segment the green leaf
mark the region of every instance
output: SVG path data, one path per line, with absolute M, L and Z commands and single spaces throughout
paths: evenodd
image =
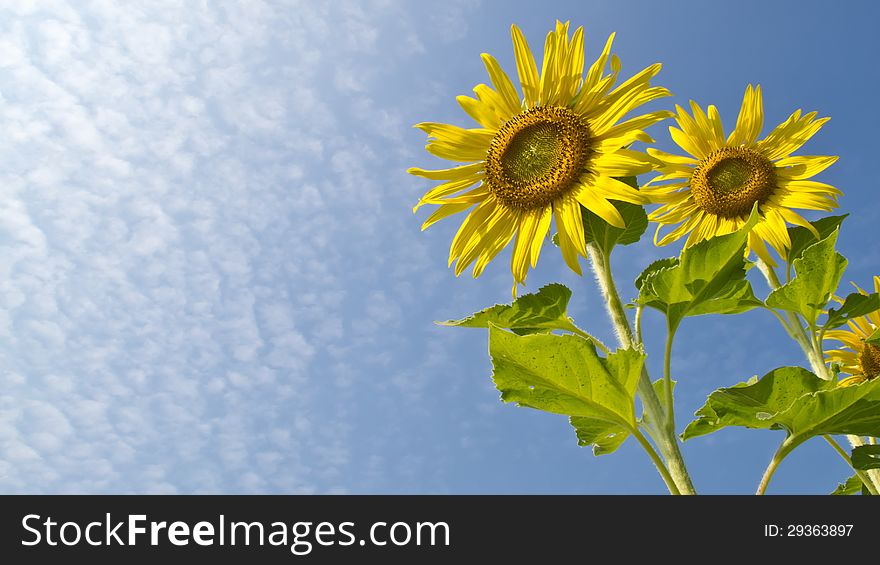
M 564 285 L 555 283 L 543 287 L 536 293 L 526 294 L 519 297 L 510 305 L 498 304 L 462 319 L 439 322 L 438 325 L 488 328 L 491 324 L 512 330 L 521 335 L 559 330 L 572 331 L 577 329 L 567 314 L 567 308 L 572 292 Z
M 820 379 L 811 372 L 799 367 L 783 367 L 769 373 L 759 380 L 755 377 L 744 383 L 717 390 L 710 394 L 705 405 L 696 412 L 697 419 L 690 423 L 682 434 L 683 440 L 713 432 L 728 426 L 743 426 L 751 428 L 780 428 L 772 418 L 777 414 L 788 409 L 802 396 L 833 386 L 834 383 Z
M 653 382 L 653 387 L 659 399 L 665 399 L 665 379 L 658 379 Z M 673 395 L 676 387 L 677 381 L 673 380 L 672 383 L 672 387 Z
M 823 329 L 833 329 L 841 326 L 850 320 L 873 312 L 880 309 L 880 295 L 874 293 L 866 295 L 861 293 L 856 292 L 848 295 L 839 309 L 830 309 L 828 313 L 827 319 L 823 325 Z
M 831 298 L 837 288 L 848 261 L 834 248 L 839 232 L 835 230 L 825 238 L 805 249 L 800 257 L 792 261 L 796 276 L 786 284 L 770 293 L 766 301 L 768 307 L 781 309 L 802 314 L 810 326 L 815 326 L 819 315 Z
M 612 201 L 612 205 L 619 211 L 625 222 L 625 228 L 620 228 L 610 225 L 602 218 L 586 208 L 582 207 L 582 211 L 585 240 L 588 243 L 595 241 L 604 253 L 609 254 L 615 245 L 627 245 L 637 242 L 648 227 L 648 221 L 647 214 L 642 206 L 631 203 L 616 201 Z
M 781 429 L 786 431 L 788 450 L 813 437 L 826 434 L 880 435 L 880 378 L 854 386 L 838 387 L 834 381 L 826 381 L 799 367 L 783 367 L 769 373 L 759 380 L 754 378 L 748 382 L 717 390 L 710 395 L 705 405 L 696 412 L 697 419 L 689 424 L 682 435 L 683 440 L 707 434 L 729 426 L 740 426 L 759 429 Z
M 864 445 L 853 448 L 851 458 L 853 469 L 865 471 L 873 469 L 880 469 L 880 445 Z
M 863 485 L 861 479 L 855 475 L 846 480 L 844 483 L 840 483 L 834 491 L 829 494 L 833 495 L 854 495 L 859 494 L 862 490 Z
M 520 336 L 491 325 L 489 329 L 489 350 L 493 365 L 493 379 L 503 401 L 554 413 L 586 418 L 616 425 L 632 431 L 636 426 L 634 402 L 635 393 L 645 356 L 633 349 L 619 350 L 605 358 L 599 357 L 592 343 L 580 337 L 571 335 L 539 334 Z
M 810 230 L 800 226 L 792 227 L 788 229 L 789 237 L 791 241 L 791 245 L 784 259 L 790 264 L 796 259 L 800 257 L 806 248 L 827 237 L 837 230 L 848 215 L 838 216 L 827 216 L 811 223 L 820 236 L 818 240 Z
M 679 259 L 675 257 L 667 257 L 655 261 L 648 265 L 636 279 L 635 282 L 635 286 L 637 290 L 641 291 L 644 282 L 657 272 L 661 270 L 671 268 L 677 266 L 679 263 Z
M 583 219 L 585 241 L 589 243 L 595 241 L 602 251 L 609 255 L 614 245 L 627 245 L 637 242 L 645 232 L 648 226 L 647 214 L 641 205 L 618 201 L 610 201 L 624 218 L 625 228 L 618 228 L 609 224 L 602 218 L 586 208 L 581 207 Z M 639 189 L 636 177 L 626 177 L 617 179 L 635 188 Z
M 586 417 L 570 417 L 570 423 L 575 429 L 579 445 L 584 447 L 593 445 L 593 454 L 597 456 L 612 453 L 629 437 L 630 433 L 626 427 L 613 423 Z
M 638 303 L 660 310 L 667 316 L 670 327 L 675 328 L 684 317 L 712 313 L 729 314 L 747 311 L 762 304 L 754 295 L 750 284 L 745 278 L 747 262 L 744 256 L 748 233 L 760 219 L 754 210 L 747 224 L 736 232 L 705 240 L 685 249 L 678 260 L 666 259 L 654 262 L 635 280 L 640 292 Z
M 880 347 L 880 328 L 877 328 L 868 338 L 864 339 L 866 344 L 872 345 Z

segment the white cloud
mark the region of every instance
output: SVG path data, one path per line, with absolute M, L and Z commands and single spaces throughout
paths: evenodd
M 425 267 L 425 243 L 400 241 L 414 193 L 402 191 L 401 177 L 388 174 L 389 167 L 401 168 L 406 119 L 382 103 L 397 65 L 421 50 L 416 9 L 398 2 L 345 3 L 280 2 L 119 4 L 110 2 L 9 3 L 0 8 L 0 191 L 0 367 L 0 492 L 345 492 L 375 483 L 386 458 L 358 451 L 358 425 L 374 409 L 353 403 L 351 390 L 368 397 L 384 376 L 368 377 L 363 367 L 408 365 L 412 347 L 403 320 L 421 292 L 407 279 Z M 438 24 L 461 30 L 463 4 L 440 10 Z M 372 482 L 356 479 L 357 457 L 369 459 Z M 424 387 L 408 384 L 402 388 L 410 396 Z

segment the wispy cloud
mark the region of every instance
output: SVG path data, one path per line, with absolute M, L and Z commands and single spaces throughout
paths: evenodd
M 372 410 L 354 402 L 380 388 L 371 372 L 384 367 L 402 399 L 418 392 L 418 381 L 401 376 L 412 346 L 402 322 L 407 308 L 419 297 L 412 278 L 423 266 L 423 243 L 398 244 L 413 194 L 400 192 L 399 164 L 406 125 L 400 115 L 382 106 L 386 79 L 422 47 L 415 8 L 398 2 L 185 4 L 165 2 L 134 6 L 103 2 L 79 3 L 7 3 L 0 22 L 0 187 L 0 473 L 2 492 L 318 492 L 384 488 L 374 478 L 397 468 L 380 454 L 358 451 L 360 423 Z M 434 16 L 438 25 L 461 31 L 466 6 L 456 3 Z M 361 467 L 363 458 L 373 479 L 359 481 L 350 470 Z M 409 276 L 396 281 L 387 279 L 390 268 Z

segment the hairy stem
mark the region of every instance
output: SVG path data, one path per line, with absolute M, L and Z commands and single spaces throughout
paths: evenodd
M 663 374 L 664 384 L 665 407 L 667 416 L 666 421 L 666 425 L 668 432 L 674 435 L 676 429 L 675 424 L 674 404 L 673 395 L 673 385 L 671 375 L 671 361 L 672 349 L 675 333 L 675 328 L 669 327 L 667 333 L 664 355 L 664 370 Z
M 851 457 L 830 435 L 826 434 L 822 436 L 850 467 L 852 467 L 856 474 L 871 494 L 876 496 L 878 494 L 877 489 L 865 471 L 858 470 L 853 467 Z
M 643 305 L 639 305 L 636 309 L 635 320 L 635 339 L 636 343 L 643 343 L 642 334 L 642 316 L 644 309 Z
M 778 466 L 785 457 L 794 447 L 785 439 L 775 453 L 764 473 L 762 477 L 755 495 L 764 495 L 771 479 Z
M 635 339 L 613 279 L 609 263 L 609 258 L 596 244 L 591 242 L 587 246 L 593 268 L 621 347 L 626 348 L 636 345 L 641 347 L 641 342 Z M 668 466 L 668 470 L 681 494 L 697 494 L 686 468 L 677 439 L 665 426 L 661 425 L 652 436 Z M 644 367 L 638 385 L 638 392 L 641 399 L 646 420 L 657 423 L 666 422 L 666 416 L 652 383 L 646 367 Z
M 631 430 L 632 434 L 642 446 L 653 462 L 667 487 L 670 493 L 674 495 L 680 495 L 681 493 L 677 485 L 662 459 L 644 435 L 636 427 Z

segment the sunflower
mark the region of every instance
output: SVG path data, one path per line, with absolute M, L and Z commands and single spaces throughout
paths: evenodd
M 827 360 L 839 363 L 841 368 L 841 372 L 852 375 L 838 382 L 840 386 L 847 386 L 857 384 L 880 376 L 880 347 L 865 342 L 880 326 L 880 311 L 875 311 L 864 316 L 847 322 L 850 330 L 830 330 L 825 335 L 826 339 L 831 339 L 842 342 L 847 349 L 837 350 L 831 350 L 827 352 Z M 874 276 L 874 291 L 880 294 L 880 276 Z M 857 290 L 861 293 L 867 295 L 868 293 L 856 286 Z
M 676 106 L 678 128 L 669 127 L 672 140 L 691 156 L 680 156 L 649 148 L 648 153 L 660 162 L 659 175 L 642 188 L 660 206 L 648 216 L 658 224 L 654 242 L 661 246 L 677 240 L 689 233 L 685 247 L 706 239 L 735 231 L 745 223 L 756 202 L 762 217 L 749 235 L 748 246 L 767 264 L 775 266 L 766 242 L 782 256 L 791 245 L 786 223 L 803 226 L 819 238 L 817 230 L 792 208 L 829 211 L 837 206 L 837 196 L 842 193 L 835 187 L 809 179 L 835 162 L 837 156 L 791 156 L 827 122 L 829 118 L 816 119 L 816 111 L 803 115 L 799 109 L 761 141 L 757 140 L 763 126 L 763 109 L 761 88 L 750 85 L 746 89 L 735 129 L 725 138 L 720 116 L 715 106 L 710 105 L 706 112 L 694 101 L 690 102 L 692 116 L 680 106 Z M 662 226 L 681 223 L 661 238 Z M 663 181 L 673 181 L 666 184 L 654 184 Z
M 413 211 L 426 204 L 440 205 L 422 225 L 422 230 L 447 216 L 469 210 L 451 244 L 448 264 L 455 262 L 456 277 L 473 262 L 473 277 L 478 277 L 491 260 L 515 238 L 511 263 L 514 296 L 517 283 L 524 285 L 530 264 L 534 268 L 554 216 L 562 256 L 569 267 L 581 275 L 578 256 L 586 256 L 581 205 L 611 224 L 622 228 L 625 222 L 611 200 L 642 204 L 648 202 L 644 195 L 616 178 L 652 171 L 652 161 L 647 155 L 624 148 L 636 141 L 653 142 L 642 129 L 672 114 L 664 111 L 640 115 L 621 122 L 624 115 L 647 102 L 670 94 L 665 88 L 651 87 L 649 81 L 662 67 L 654 64 L 614 88 L 621 61 L 610 52 L 614 34 L 609 37 L 600 56 L 584 74 L 584 36 L 582 26 L 569 36 L 568 23 L 558 23 L 546 39 L 541 73 L 520 29 L 512 25 L 512 38 L 522 97 L 497 61 L 489 54 L 481 55 L 493 87 L 481 84 L 473 89 L 477 98 L 457 96 L 461 108 L 482 127 L 470 129 L 439 123 L 422 123 L 415 125 L 430 136 L 425 150 L 438 157 L 464 164 L 441 170 L 408 169 L 408 173 L 441 182 L 422 197 Z

